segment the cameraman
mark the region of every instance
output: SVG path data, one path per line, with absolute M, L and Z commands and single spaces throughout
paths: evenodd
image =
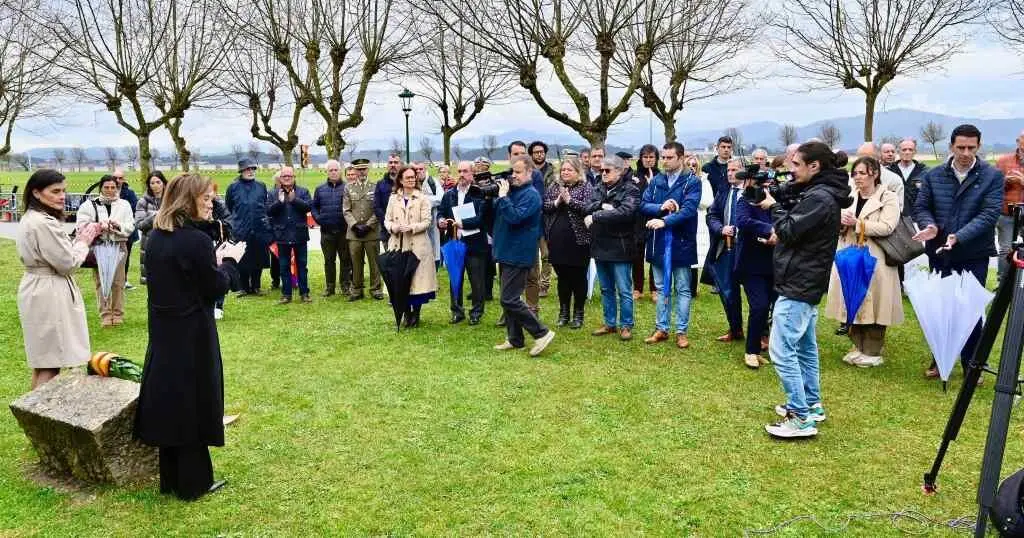
M 799 146 L 792 159 L 794 180 L 767 194 L 759 206 L 770 213 L 778 243 L 775 249 L 773 262 L 775 289 L 780 298 L 775 302 L 769 352 L 787 396 L 787 402 L 775 408 L 784 420 L 764 426 L 770 435 L 781 438 L 812 437 L 817 434 L 816 423 L 825 420 L 825 412 L 821 402 L 818 351 L 815 333 L 818 303 L 827 289 L 839 235 L 841 210 L 851 204 L 849 176 L 844 168 L 848 159 L 844 152 L 834 153 L 825 143 L 809 142 Z M 774 193 L 781 198 L 795 200 L 784 206 L 776 202 Z

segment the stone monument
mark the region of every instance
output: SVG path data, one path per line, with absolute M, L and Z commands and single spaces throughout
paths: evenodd
M 145 446 L 133 439 L 132 432 L 140 385 L 130 381 L 86 375 L 81 369 L 60 375 L 10 404 L 11 410 L 37 452 L 42 466 L 48 473 L 73 477 L 84 482 L 124 484 L 146 479 L 158 473 L 157 449 Z

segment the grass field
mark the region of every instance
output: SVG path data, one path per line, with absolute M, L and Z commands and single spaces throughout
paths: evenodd
M 219 327 L 224 358 L 227 412 L 243 415 L 227 432 L 227 446 L 213 451 L 216 474 L 229 480 L 228 488 L 192 504 L 159 495 L 154 482 L 140 488 L 102 488 L 86 494 L 62 492 L 30 481 L 34 453 L 10 413 L 0 419 L 0 536 L 312 536 L 335 535 L 612 535 L 739 536 L 746 529 L 767 528 L 806 513 L 835 526 L 850 514 L 915 509 L 942 521 L 975 513 L 974 496 L 992 393 L 992 379 L 980 390 L 959 440 L 952 446 L 936 497 L 923 497 L 918 486 L 932 458 L 961 379 L 955 372 L 948 394 L 921 376 L 927 361 L 926 345 L 908 307 L 908 323 L 891 331 L 884 367 L 861 371 L 839 361 L 849 342 L 833 334 L 836 323 L 823 320 L 819 326 L 824 397 L 829 416 L 816 440 L 784 443 L 767 438 L 762 425 L 775 419 L 770 408 L 784 399 L 773 369 L 749 370 L 742 365 L 742 346 L 713 341 L 727 329 L 717 297 L 703 292 L 694 305 L 690 350 L 589 336 L 589 331 L 562 330 L 543 357 L 531 360 L 524 352 L 501 353 L 490 350 L 504 335 L 493 325 L 499 306 L 491 302 L 482 326 L 447 326 L 447 298 L 425 306 L 423 327 L 395 334 L 389 307 L 383 302 L 348 303 L 339 298 L 278 307 L 274 297 L 230 299 Z M 11 241 L 0 241 L 0 342 L 7 353 L 0 374 L 0 401 L 13 402 L 29 385 L 16 308 L 16 287 L 22 272 Z M 83 273 L 78 279 L 88 301 L 94 350 L 112 350 L 141 361 L 146 347 L 145 287 L 128 293 L 127 325 L 100 331 L 94 310 L 91 276 Z M 856 521 L 844 535 L 869 537 L 902 535 L 884 518 Z M 1020 420 L 1012 421 L 1003 475 L 1024 465 Z M 653 324 L 653 304 L 642 300 L 637 309 L 637 332 L 643 337 Z M 322 289 L 321 257 L 311 252 L 310 263 L 314 296 Z M 811 536 L 824 533 L 805 522 L 775 536 Z M 599 301 L 588 305 L 587 326 L 599 324 Z M 948 536 L 952 531 L 903 525 L 929 536 Z M 556 304 L 550 297 L 542 305 L 542 317 L 551 322 Z

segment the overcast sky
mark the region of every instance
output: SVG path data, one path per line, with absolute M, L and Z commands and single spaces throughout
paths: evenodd
M 1012 52 L 998 45 L 976 45 L 951 59 L 943 70 L 914 79 L 898 78 L 879 99 L 877 110 L 904 108 L 986 119 L 1024 117 L 1024 92 L 1020 92 L 1024 79 L 1024 62 Z M 801 125 L 824 119 L 863 114 L 863 94 L 855 91 L 817 91 L 809 93 L 791 91 L 800 87 L 799 72 L 790 77 L 768 76 L 742 91 L 692 104 L 678 118 L 678 132 L 717 129 L 758 121 L 771 121 Z M 124 146 L 136 143 L 132 136 L 116 124 L 113 115 L 100 105 L 73 105 L 58 121 L 27 120 L 16 129 L 13 143 L 16 152 L 39 147 L 70 146 Z M 248 145 L 249 139 L 247 114 L 233 110 L 189 110 L 185 120 L 185 134 L 190 146 L 198 148 L 204 154 L 228 152 L 233 144 Z M 479 147 L 481 136 L 523 128 L 546 133 L 570 133 L 560 124 L 547 118 L 531 100 L 486 108 L 476 121 L 457 136 L 465 147 Z M 346 138 L 360 140 L 359 149 L 387 148 L 392 138 L 404 139 L 404 121 L 396 95 L 400 88 L 381 84 L 371 94 L 363 125 L 346 133 Z M 411 126 L 413 146 L 422 135 L 437 136 L 436 120 L 421 99 L 412 112 Z M 630 130 L 648 131 L 649 115 L 638 101 L 634 101 L 627 120 L 613 128 L 608 141 L 614 143 L 615 133 Z M 306 114 L 300 137 L 302 143 L 311 143 L 321 131 L 314 113 Z M 153 145 L 162 150 L 173 147 L 162 128 L 153 138 Z M 752 57 L 756 63 L 775 64 L 772 59 Z M 658 139 L 660 129 L 655 121 L 653 138 Z

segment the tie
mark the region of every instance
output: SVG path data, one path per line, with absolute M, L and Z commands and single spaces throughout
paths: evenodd
M 735 211 L 736 201 L 737 201 L 736 196 L 738 189 L 732 188 L 731 187 L 726 208 L 726 214 L 725 216 L 727 225 L 734 225 L 733 220 L 733 216 Z

